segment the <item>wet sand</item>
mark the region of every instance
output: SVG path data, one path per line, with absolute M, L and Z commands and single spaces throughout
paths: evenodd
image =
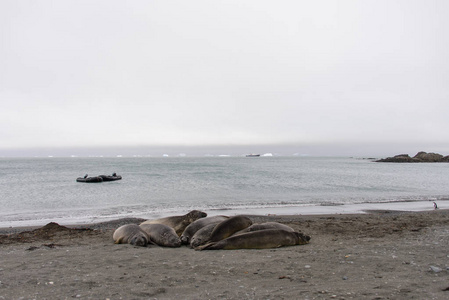
M 53 224 L 38 228 L 5 228 L 0 230 L 0 299 L 223 299 L 447 299 L 449 295 L 449 210 L 441 209 L 427 212 L 371 211 L 367 214 L 270 216 L 250 216 L 253 222 L 278 221 L 311 236 L 310 244 L 305 245 L 259 250 L 231 250 L 197 251 L 188 248 L 136 247 L 129 245 L 115 245 L 112 240 L 112 232 L 123 223 L 140 223 L 143 219 L 126 219 L 83 226 L 61 226 Z

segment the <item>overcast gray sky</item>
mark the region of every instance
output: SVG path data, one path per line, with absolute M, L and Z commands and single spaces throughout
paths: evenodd
M 21 149 L 56 148 L 117 146 L 126 147 L 223 145 L 287 145 L 300 147 L 320 147 L 332 155 L 333 146 L 365 149 L 368 156 L 371 149 L 394 155 L 394 151 L 439 151 L 449 155 L 449 0 L 299 1 L 90 1 L 31 1 L 1 0 L 0 8 L 0 154 Z

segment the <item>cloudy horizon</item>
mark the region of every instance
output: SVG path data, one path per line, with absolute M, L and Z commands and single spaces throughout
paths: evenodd
M 449 154 L 448 118 L 445 110 L 449 96 L 449 63 L 447 57 L 449 42 L 449 2 L 444 0 L 424 1 L 246 1 L 45 1 L 1 1 L 0 6 L 0 33 L 3 43 L 0 52 L 0 156 L 76 155 L 108 149 L 111 154 L 123 151 L 140 155 L 169 152 L 180 153 L 191 151 L 197 155 L 213 148 L 215 152 L 277 152 L 284 154 L 366 156 L 381 156 L 422 151 Z

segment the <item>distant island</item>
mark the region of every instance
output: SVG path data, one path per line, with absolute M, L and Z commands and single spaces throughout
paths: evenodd
M 426 163 L 433 162 L 431 163 L 438 162 L 449 162 L 449 154 L 448 156 L 444 156 L 440 154 L 436 153 L 428 153 L 421 151 L 423 152 L 419 152 L 413 157 L 411 157 L 407 154 L 400 154 L 392 157 L 388 157 L 383 159 L 378 160 L 375 162 L 384 162 L 405 163 Z

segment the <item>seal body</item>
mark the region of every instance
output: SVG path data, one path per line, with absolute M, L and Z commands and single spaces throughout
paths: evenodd
M 287 225 L 281 223 L 275 222 L 266 222 L 264 223 L 256 224 L 252 224 L 252 225 L 240 231 L 235 233 L 234 235 L 240 234 L 248 232 L 263 230 L 270 229 L 277 229 L 289 231 L 293 232 L 295 230 L 294 229 Z
M 142 229 L 139 225 L 135 224 L 127 224 L 122 226 L 121 226 L 114 231 L 113 235 L 113 239 L 116 244 L 124 244 L 128 243 L 137 246 L 147 246 L 150 242 L 148 235 Z
M 248 217 L 242 216 L 235 216 L 225 220 L 218 224 L 216 226 L 213 230 L 210 237 L 210 242 L 216 242 L 227 238 L 235 233 L 252 225 L 252 221 Z
M 244 249 L 260 249 L 275 248 L 285 246 L 300 245 L 307 244 L 311 238 L 298 232 L 293 232 L 276 229 L 267 229 L 265 230 L 255 231 L 229 237 L 229 238 L 216 242 L 207 244 L 196 248 L 196 250 L 217 250 L 221 249 L 225 250 Z
M 162 224 L 141 224 L 140 226 L 143 231 L 148 235 L 150 240 L 156 244 L 160 246 L 167 247 L 181 247 L 181 241 L 179 237 L 176 233 L 174 229 L 166 225 Z
M 191 248 L 195 248 L 205 244 L 210 240 L 210 237 L 213 230 L 217 224 L 212 223 L 203 227 L 196 232 L 190 240 L 190 244 Z
M 163 224 L 173 228 L 179 237 L 188 225 L 197 220 L 203 218 L 208 215 L 202 211 L 194 210 L 186 214 L 181 216 L 173 216 L 152 220 L 148 220 L 140 224 Z
M 211 224 L 215 224 L 215 225 L 229 218 L 230 217 L 224 216 L 211 216 L 213 217 L 209 217 L 201 218 L 193 222 L 187 226 L 181 236 L 181 240 L 183 244 L 189 244 L 191 239 L 196 232 L 202 228 L 206 226 Z

